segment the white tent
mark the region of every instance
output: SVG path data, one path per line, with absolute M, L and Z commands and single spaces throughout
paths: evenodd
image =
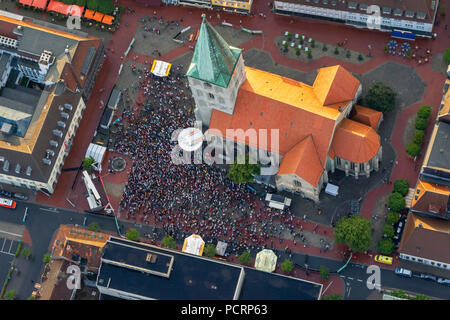
M 255 263 L 255 267 L 257 270 L 269 272 L 273 272 L 276 268 L 277 257 L 273 251 L 268 249 L 263 249 L 263 250 L 259 252 L 256 256 Z
M 328 183 L 325 190 L 326 193 L 334 196 L 337 196 L 338 194 L 339 187 L 335 185 Z
M 85 158 L 86 157 L 92 157 L 94 160 L 98 165 L 99 171 L 101 171 L 101 164 L 103 160 L 104 155 L 106 151 L 106 147 L 97 144 L 91 143 L 90 144 L 86 152 Z
M 224 256 L 225 254 L 226 249 L 227 247 L 227 243 L 220 241 L 219 240 L 216 246 L 216 253 L 221 256 Z
M 155 75 L 161 77 L 168 76 L 169 73 L 171 68 L 172 64 L 159 60 L 154 59 L 151 69 L 151 72 Z
M 192 234 L 192 235 L 185 239 L 182 250 L 182 252 L 184 252 L 200 256 L 202 256 L 203 251 L 205 243 L 201 237 L 201 236 L 194 234 Z

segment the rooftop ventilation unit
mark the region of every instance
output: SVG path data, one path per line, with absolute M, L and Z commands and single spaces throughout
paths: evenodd
M 52 51 L 44 50 L 45 51 L 41 54 L 39 62 L 40 64 L 49 65 L 53 63 L 52 55 L 53 57 Z
M 70 117 L 68 113 L 64 112 L 61 112 L 61 117 L 65 119 L 69 119 L 69 117 Z
M 55 129 L 52 131 L 54 135 L 60 137 L 61 139 L 63 135 L 62 131 L 58 130 L 59 129 Z
M 43 163 L 49 166 L 51 165 L 51 160 L 50 160 L 46 158 L 41 159 L 43 160 Z
M 54 140 L 50 140 L 50 146 L 57 148 L 58 146 L 58 142 Z
M 9 161 L 7 160 L 5 160 L 3 166 L 3 171 L 8 172 L 9 170 Z
M 58 121 L 57 124 L 59 127 L 65 128 L 66 126 L 66 124 L 62 121 Z
M 64 107 L 61 105 L 59 105 L 58 108 L 61 112 L 62 111 L 64 110 Z
M 15 171 L 16 174 L 20 174 L 20 170 L 21 168 L 20 164 L 16 164 Z
M 64 106 L 67 110 L 71 111 L 73 109 L 72 105 L 68 104 L 64 104 Z
M 32 170 L 31 166 L 28 166 L 26 170 L 26 175 L 29 176 L 31 175 Z
M 2 36 L 0 36 L 0 44 L 6 47 L 12 48 L 16 49 L 17 47 L 18 41 L 14 39 L 8 37 Z
M 50 149 L 46 149 L 46 153 L 48 157 L 49 156 L 53 157 L 55 155 L 54 151 Z

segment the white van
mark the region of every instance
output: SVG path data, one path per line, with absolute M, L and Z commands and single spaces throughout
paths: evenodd
M 395 270 L 395 274 L 400 275 L 407 277 L 412 277 L 412 273 L 411 270 L 406 269 L 397 267 Z

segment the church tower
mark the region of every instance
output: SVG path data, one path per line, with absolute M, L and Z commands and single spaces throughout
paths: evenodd
M 203 126 L 209 127 L 212 110 L 215 109 L 229 114 L 233 114 L 236 99 L 239 88 L 246 78 L 241 49 L 230 46 L 208 22 L 203 13 L 202 18 L 203 19 L 196 44 L 193 57 L 187 73 L 189 84 L 196 104 L 195 111 L 196 120 L 202 121 Z

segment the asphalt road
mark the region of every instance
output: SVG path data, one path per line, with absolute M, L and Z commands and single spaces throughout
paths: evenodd
M 32 238 L 32 244 L 31 248 L 32 258 L 25 263 L 21 261 L 24 266 L 20 275 L 20 289 L 16 290 L 18 299 L 27 299 L 33 290 L 33 284 L 31 280 L 38 282 L 43 268 L 42 256 L 46 253 L 51 251 L 49 247 L 52 236 L 61 224 L 75 224 L 82 225 L 85 217 L 87 217 L 87 224 L 97 222 L 103 231 L 117 233 L 115 220 L 111 217 L 54 208 L 31 203 L 24 203 L 18 202 L 15 210 L 0 207 L 0 223 L 6 222 L 25 226 Z M 406 278 L 395 275 L 393 271 L 381 268 L 381 283 L 382 287 L 396 288 L 423 294 L 434 297 L 450 300 L 450 287 L 427 280 L 415 278 Z M 364 300 L 373 292 L 367 288 L 366 283 L 368 277 L 366 265 L 350 263 L 340 274 L 345 282 L 345 299 L 351 299 Z M 331 272 L 335 272 L 345 263 L 341 260 L 327 259 L 321 257 L 294 253 L 291 258 L 296 265 L 304 268 L 306 262 L 310 270 L 319 270 L 321 265 L 327 266 Z M 153 228 L 145 225 L 135 224 L 124 221 L 118 221 L 123 234 L 130 227 L 136 228 L 141 234 L 153 232 Z M 11 263 L 11 255 L 0 256 L 0 270 Z M 26 207 L 28 207 L 28 215 L 24 224 L 22 221 Z M 281 261 L 287 256 L 282 252 L 278 252 Z M 5 274 L 2 269 L 0 275 Z M 12 280 L 17 281 L 18 277 Z M 0 282 L 4 281 L 3 277 Z

